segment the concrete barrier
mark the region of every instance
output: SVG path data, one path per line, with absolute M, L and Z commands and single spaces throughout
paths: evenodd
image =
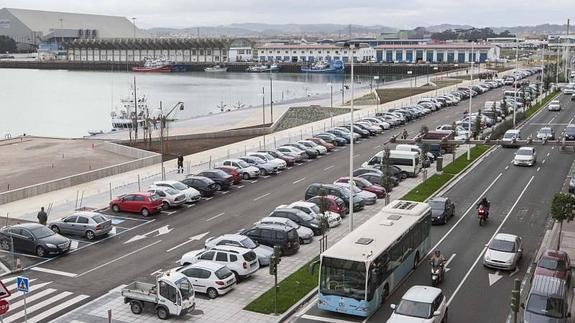
M 158 155 L 157 153 L 152 152 L 136 148 L 118 144 L 111 142 L 105 141 L 97 144 L 96 145 L 97 148 L 106 151 L 131 158 L 140 159 L 151 157 Z
M 201 133 L 185 135 L 177 135 L 166 137 L 163 139 L 172 141 L 179 140 L 204 139 L 210 139 L 228 137 L 253 136 L 260 136 L 267 135 L 272 133 L 272 128 L 267 127 L 265 128 L 257 128 L 235 129 L 227 130 L 216 132 L 205 133 Z M 129 140 L 116 140 L 117 143 L 129 143 Z M 157 137 L 152 138 L 152 142 L 159 142 L 161 138 Z M 138 142 L 145 142 L 142 140 L 138 140 Z

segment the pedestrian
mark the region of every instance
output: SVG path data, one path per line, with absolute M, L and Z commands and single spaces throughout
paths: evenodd
M 183 163 L 183 156 L 181 155 L 179 155 L 177 159 L 177 169 L 178 167 L 177 173 L 182 173 L 184 172 Z
M 39 213 L 38 211 L 37 217 L 40 224 L 45 225 L 47 224 L 47 218 L 48 216 L 46 212 L 45 211 L 44 207 L 41 207 L 41 209 Z
M 404 127 L 402 134 L 402 139 L 407 139 L 408 137 L 408 133 L 406 129 Z

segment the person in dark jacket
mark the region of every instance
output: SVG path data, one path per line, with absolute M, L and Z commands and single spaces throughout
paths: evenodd
M 37 216 L 39 224 L 46 225 L 47 223 L 47 218 L 48 216 L 43 207 L 42 206 L 40 212 L 38 212 Z
M 177 173 L 182 173 L 184 172 L 183 161 L 183 156 L 181 155 L 179 155 L 177 159 Z

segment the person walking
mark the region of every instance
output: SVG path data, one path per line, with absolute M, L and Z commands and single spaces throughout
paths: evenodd
M 48 216 L 46 212 L 45 211 L 44 207 L 41 207 L 41 209 L 38 213 L 37 215 L 38 221 L 40 224 L 45 225 L 47 224 L 47 218 Z
M 402 139 L 407 139 L 408 137 L 408 133 L 406 129 L 404 127 L 402 134 Z
M 184 172 L 183 163 L 183 156 L 181 155 L 179 155 L 177 159 L 177 173 L 182 173 Z

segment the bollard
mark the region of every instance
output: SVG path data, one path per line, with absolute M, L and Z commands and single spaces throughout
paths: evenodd
M 138 191 L 141 192 L 141 181 L 140 174 L 138 174 L 137 177 L 138 187 Z
M 211 170 L 212 166 L 212 155 L 210 155 L 209 158 L 209 167 Z
M 112 185 L 110 181 L 109 186 L 109 190 L 110 200 L 112 200 Z
M 443 158 L 442 156 L 438 156 L 436 160 L 436 168 L 437 174 L 441 175 L 442 174 L 443 166 Z
M 276 141 L 276 137 L 274 135 L 274 149 L 278 148 L 277 147 Z

